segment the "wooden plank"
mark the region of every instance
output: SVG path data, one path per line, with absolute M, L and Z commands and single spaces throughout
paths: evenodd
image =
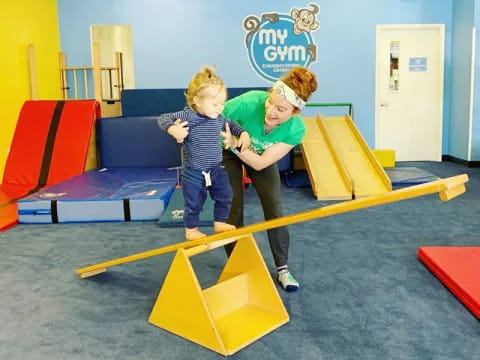
M 37 74 L 36 68 L 35 47 L 32 43 L 27 46 L 27 59 L 29 72 L 30 94 L 30 99 L 33 100 L 37 100 L 38 98 Z
M 59 55 L 60 78 L 60 84 L 62 95 L 64 100 L 68 99 L 67 79 L 66 66 L 66 55 L 64 52 L 60 52 Z
M 468 181 L 468 174 L 460 175 L 431 182 L 384 193 L 355 200 L 347 201 L 319 208 L 277 218 L 221 233 L 216 234 L 192 241 L 185 241 L 149 251 L 143 252 L 75 270 L 82 277 L 89 277 L 84 275 L 100 269 L 106 269 L 110 267 L 159 255 L 175 251 L 182 248 L 188 248 L 221 240 L 233 238 L 257 232 L 329 216 L 367 208 L 379 205 L 436 193 L 439 193 L 458 188 Z M 441 200 L 445 201 L 453 198 L 453 196 L 441 196 Z
M 93 62 L 93 77 L 94 97 L 95 99 L 100 102 L 102 101 L 102 80 L 101 76 L 100 55 L 100 48 L 98 43 L 94 43 L 92 46 Z

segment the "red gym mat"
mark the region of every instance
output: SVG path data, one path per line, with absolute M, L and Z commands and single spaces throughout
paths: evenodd
M 464 304 L 476 317 L 480 319 L 480 247 L 419 247 L 417 256 L 431 272 Z
M 19 116 L 6 164 L 2 183 L 0 187 L 0 231 L 15 224 L 19 218 L 15 215 L 13 220 L 11 214 L 16 205 L 11 207 L 17 200 L 46 186 L 56 184 L 84 172 L 92 132 L 96 119 L 100 117 L 100 110 L 99 103 L 94 100 L 72 100 L 68 101 L 25 101 Z
M 12 227 L 16 226 L 18 223 L 18 206 L 16 202 L 0 208 L 0 232 L 6 231 Z

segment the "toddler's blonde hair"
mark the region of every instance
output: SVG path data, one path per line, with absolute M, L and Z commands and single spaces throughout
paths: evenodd
M 204 66 L 191 80 L 189 84 L 187 89 L 186 96 L 187 103 L 189 107 L 196 111 L 194 100 L 195 96 L 201 98 L 214 96 L 226 86 L 223 81 L 219 76 L 215 74 L 215 66 Z M 218 87 L 220 87 L 218 91 L 212 92 Z

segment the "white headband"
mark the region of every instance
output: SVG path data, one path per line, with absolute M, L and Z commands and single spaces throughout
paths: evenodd
M 276 81 L 278 82 L 275 82 L 272 88 L 273 90 L 286 99 L 289 103 L 298 108 L 301 110 L 305 107 L 305 101 L 298 96 L 290 87 L 280 80 Z

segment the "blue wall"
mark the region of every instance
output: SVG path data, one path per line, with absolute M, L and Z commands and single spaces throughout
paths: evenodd
M 451 110 L 450 117 L 451 121 L 449 129 L 450 141 L 449 154 L 461 159 L 468 159 L 468 142 L 470 101 L 472 44 L 472 30 L 474 23 L 474 4 L 475 0 L 458 0 L 454 2 L 453 13 L 453 23 L 452 50 L 453 58 L 452 63 Z
M 472 152 L 471 160 L 480 161 L 480 28 L 480 2 L 477 1 L 476 6 L 475 4 L 474 21 L 477 29 L 476 33 L 475 54 L 475 71 L 474 92 L 472 132 L 472 145 L 471 154 Z
M 60 0 L 58 4 L 62 52 L 67 52 L 69 67 L 91 64 L 89 25 L 132 24 L 136 88 L 184 88 L 194 73 L 204 64 L 216 64 L 219 74 L 230 87 L 269 86 L 266 82 L 257 76 L 249 65 L 244 45 L 245 32 L 242 23 L 245 16 L 275 12 L 288 14 L 291 8 L 308 8 L 308 1 L 245 0 L 241 1 L 209 0 L 177 0 L 168 2 L 152 0 L 81 0 Z M 450 93 L 449 89 L 451 60 L 452 0 L 377 0 L 363 1 L 341 0 L 316 0 L 322 11 L 317 15 L 321 28 L 312 34 L 318 49 L 318 61 L 310 67 L 319 77 L 319 89 L 313 97 L 311 102 L 352 102 L 355 106 L 355 121 L 370 146 L 374 147 L 375 55 L 376 24 L 411 23 L 441 23 L 446 24 L 444 120 L 443 152 L 448 153 L 448 131 L 450 127 Z

